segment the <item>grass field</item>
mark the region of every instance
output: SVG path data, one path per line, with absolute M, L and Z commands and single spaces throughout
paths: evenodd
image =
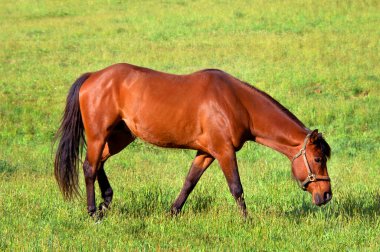
M 55 250 L 69 251 L 117 250 L 164 250 L 309 251 L 380 250 L 380 1 L 208 1 L 204 0 L 182 1 L 35 1 L 0 1 L 0 251 Z M 270 149 L 248 142 L 238 154 L 239 167 L 250 217 L 248 221 L 242 221 L 221 171 L 216 162 L 207 171 L 189 198 L 180 216 L 173 218 L 169 215 L 170 205 L 179 192 L 194 155 L 195 151 L 162 149 L 137 141 L 106 163 L 106 170 L 115 193 L 112 209 L 101 223 L 96 223 L 87 216 L 85 198 L 69 202 L 63 201 L 53 175 L 53 138 L 59 124 L 68 90 L 76 78 L 84 72 L 97 70 L 117 62 L 127 62 L 173 73 L 187 73 L 204 68 L 219 68 L 267 92 L 283 104 L 310 128 L 319 128 L 332 148 L 332 158 L 328 164 L 334 197 L 328 205 L 319 208 L 311 204 L 311 196 L 301 190 L 291 178 L 290 165 L 286 158 Z M 82 191 L 84 183 L 82 175 L 80 179 Z

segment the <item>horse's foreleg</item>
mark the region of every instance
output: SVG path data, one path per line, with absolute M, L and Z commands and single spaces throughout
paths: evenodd
M 204 172 L 210 165 L 213 162 L 214 158 L 208 154 L 198 151 L 196 156 L 192 164 L 183 186 L 183 187 L 179 195 L 173 204 L 171 208 L 171 213 L 174 215 L 178 214 L 181 210 L 186 200 L 191 192 L 194 188 L 197 183 Z
M 244 200 L 244 196 L 243 189 L 240 179 L 235 152 L 231 151 L 229 154 L 225 154 L 217 158 L 220 164 L 222 170 L 225 176 L 231 193 L 235 199 L 244 217 L 248 216 L 247 215 L 246 205 Z

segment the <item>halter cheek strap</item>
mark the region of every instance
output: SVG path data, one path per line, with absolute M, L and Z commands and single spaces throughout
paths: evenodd
M 300 151 L 293 157 L 292 162 L 293 163 L 295 159 L 302 155 L 304 160 L 305 166 L 307 169 L 308 175 L 306 179 L 302 181 L 298 181 L 300 186 L 302 190 L 306 191 L 306 189 L 309 183 L 315 182 L 318 181 L 330 181 L 330 178 L 327 176 L 317 175 L 313 173 L 312 172 L 306 156 L 306 148 L 307 142 L 308 142 L 311 135 L 311 133 L 308 133 L 305 139 L 302 147 Z

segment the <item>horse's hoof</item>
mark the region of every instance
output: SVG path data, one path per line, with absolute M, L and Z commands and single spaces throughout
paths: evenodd
M 107 212 L 110 208 L 110 205 L 105 203 L 106 202 L 103 202 L 99 204 L 98 211 L 96 213 L 96 218 L 97 222 L 98 222 L 104 218 Z
M 101 211 L 100 209 L 95 212 L 93 212 L 89 213 L 89 214 L 92 219 L 96 224 L 100 223 L 105 215 L 105 210 Z
M 96 212 L 89 212 L 89 215 L 92 220 L 97 224 L 100 223 L 104 215 L 103 213 L 99 211 L 94 211 Z
M 88 212 L 89 216 L 92 218 L 94 218 L 96 215 L 96 209 L 93 210 L 89 211 Z
M 105 212 L 103 211 L 102 211 L 99 210 L 96 215 L 97 215 L 97 218 L 95 220 L 96 223 L 100 223 L 105 216 Z
M 106 211 L 109 210 L 110 206 L 109 202 L 107 205 L 105 202 L 101 202 L 103 203 L 100 203 L 98 208 L 100 212 Z
M 245 224 L 254 224 L 254 219 L 250 216 L 249 215 L 245 217 L 243 221 L 244 221 Z
M 171 216 L 174 217 L 178 216 L 179 215 L 181 210 L 176 208 L 171 208 Z

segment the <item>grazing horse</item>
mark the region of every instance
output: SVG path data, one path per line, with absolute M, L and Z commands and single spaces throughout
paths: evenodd
M 78 170 L 81 146 L 87 144 L 87 151 L 83 166 L 87 197 L 87 209 L 90 215 L 96 214 L 94 182 L 98 180 L 103 201 L 99 206 L 99 210 L 107 209 L 112 201 L 113 192 L 104 169 L 104 164 L 108 158 L 122 150 L 138 137 L 146 142 L 162 147 L 191 149 L 198 150 L 181 191 L 171 208 L 172 215 L 179 213 L 189 195 L 202 175 L 212 162 L 217 159 L 227 181 L 230 191 L 245 217 L 246 207 L 237 165 L 236 152 L 249 140 L 265 145 L 287 156 L 291 162 L 293 176 L 299 183 L 302 189 L 311 193 L 313 203 L 319 206 L 328 202 L 332 197 L 330 183 L 326 163 L 330 155 L 330 147 L 318 131 L 309 129 L 283 106 L 267 94 L 222 71 L 213 69 L 202 70 L 188 75 L 174 75 L 124 63 L 110 66 L 102 70 L 82 75 L 72 86 L 69 92 L 63 117 L 57 136 L 60 140 L 57 149 L 55 160 L 55 176 L 64 197 L 69 199 L 78 194 Z

